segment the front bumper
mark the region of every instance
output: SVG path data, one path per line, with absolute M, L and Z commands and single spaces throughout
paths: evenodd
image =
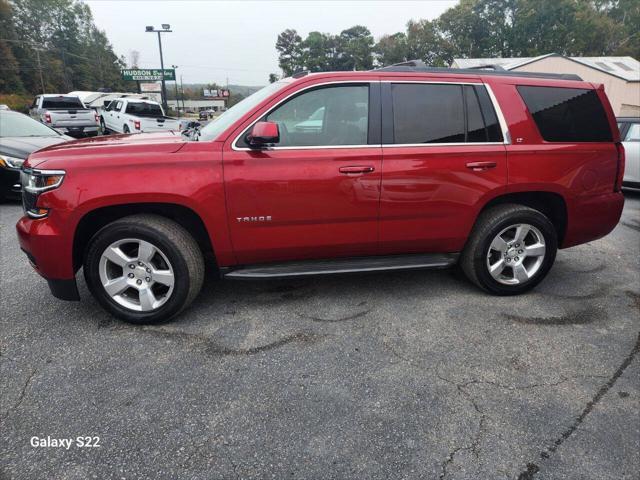
M 32 219 L 25 216 L 20 219 L 16 225 L 16 229 L 20 247 L 27 256 L 34 270 L 47 280 L 51 292 L 55 297 L 65 300 L 80 300 L 75 278 L 75 273 L 73 269 L 72 248 L 72 243 L 61 230 L 56 227 L 55 217 L 48 217 L 40 219 Z

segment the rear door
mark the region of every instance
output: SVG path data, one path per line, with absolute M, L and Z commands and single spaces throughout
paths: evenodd
M 413 81 L 399 80 L 382 82 L 383 168 L 380 209 L 380 253 L 385 254 L 417 252 L 458 252 L 462 249 L 479 210 L 485 199 L 500 189 L 506 189 L 507 171 L 503 129 L 487 88 L 479 81 Z
M 225 144 L 223 157 L 229 228 L 237 261 L 242 264 L 299 259 L 319 259 L 346 256 L 374 255 L 377 250 L 377 228 L 381 173 L 379 82 L 333 82 L 328 84 L 305 87 L 264 113 L 260 119 L 277 123 L 280 130 L 280 142 L 268 149 L 256 150 L 248 148 L 245 137 L 251 125 L 245 127 L 242 135 L 234 134 Z

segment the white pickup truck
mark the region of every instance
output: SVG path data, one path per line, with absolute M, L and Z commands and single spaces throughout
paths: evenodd
M 30 109 L 29 113 L 31 117 L 60 132 L 74 137 L 89 136 L 94 136 L 98 134 L 98 116 L 93 110 L 86 107 L 80 99 L 76 96 L 60 94 L 43 94 L 35 97 Z
M 121 133 L 134 133 L 168 131 L 177 131 L 181 130 L 182 122 L 177 119 L 165 116 L 163 109 L 159 103 L 147 100 L 120 98 L 112 101 L 107 107 L 103 109 L 100 119 L 100 124 L 104 133 L 112 132 Z

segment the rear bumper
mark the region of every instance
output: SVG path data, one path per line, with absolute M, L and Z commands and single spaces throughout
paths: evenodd
M 83 126 L 85 127 L 77 126 L 54 126 L 53 128 L 62 133 L 71 136 L 75 137 L 90 136 L 94 136 L 98 134 L 99 127 L 96 125 L 91 126 Z
M 561 248 L 566 248 L 581 244 L 601 238 L 610 233 L 617 225 L 621 216 L 624 204 L 624 195 L 620 192 L 614 192 L 602 195 L 574 198 L 569 208 L 567 230 Z
M 75 279 L 75 273 L 73 269 L 72 248 L 67 238 L 56 227 L 51 218 L 33 219 L 25 216 L 20 219 L 16 225 L 16 229 L 20 246 L 23 251 L 27 256 L 34 270 L 47 280 L 51 291 L 55 297 L 65 300 L 80 300 Z

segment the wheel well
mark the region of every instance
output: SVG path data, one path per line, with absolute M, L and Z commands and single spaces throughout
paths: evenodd
M 567 225 L 567 212 L 565 200 L 561 195 L 550 192 L 519 192 L 504 195 L 493 199 L 484 206 L 483 211 L 496 205 L 507 203 L 514 203 L 524 205 L 539 211 L 549 218 L 555 228 L 558 238 L 558 245 L 562 245 Z
M 80 221 L 75 231 L 73 249 L 73 256 L 74 268 L 76 272 L 82 265 L 85 248 L 93 235 L 106 225 L 114 221 L 127 216 L 140 213 L 156 214 L 171 219 L 185 228 L 194 238 L 205 256 L 213 256 L 213 249 L 209 235 L 203 222 L 199 215 L 189 208 L 177 204 L 159 203 L 141 203 L 137 204 L 124 204 L 100 208 L 87 213 Z

